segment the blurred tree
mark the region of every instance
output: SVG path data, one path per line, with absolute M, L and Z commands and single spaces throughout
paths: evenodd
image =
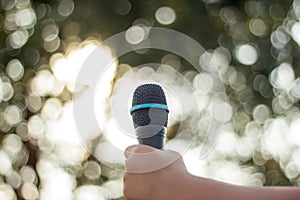
M 77 1 L 67 0 L 49 1 L 35 0 L 31 1 L 21 0 L 2 0 L 0 12 L 0 91 L 0 141 L 4 141 L 5 135 L 19 132 L 28 158 L 12 167 L 17 171 L 24 165 L 36 166 L 38 160 L 39 150 L 35 140 L 31 140 L 22 137 L 21 127 L 23 122 L 27 122 L 30 117 L 40 113 L 43 104 L 54 95 L 49 94 L 37 96 L 32 96 L 32 90 L 29 86 L 35 75 L 43 70 L 50 70 L 49 61 L 50 57 L 57 53 L 64 53 L 70 45 L 81 42 L 90 37 L 103 40 L 128 29 L 133 25 L 140 24 L 147 26 L 163 27 L 176 30 L 193 38 L 211 53 L 218 50 L 229 57 L 229 70 L 224 76 L 232 76 L 232 83 L 226 83 L 226 91 L 231 102 L 235 107 L 236 114 L 233 119 L 234 128 L 237 134 L 243 135 L 245 127 L 241 126 L 240 116 L 245 116 L 253 120 L 253 109 L 260 104 L 266 104 L 271 110 L 271 116 L 283 116 L 294 110 L 299 111 L 299 92 L 291 89 L 286 89 L 285 80 L 290 76 L 282 76 L 283 86 L 273 80 L 281 74 L 292 72 L 293 80 L 300 76 L 299 20 L 300 16 L 299 12 L 300 4 L 298 0 L 279 0 L 266 1 L 240 0 L 195 0 L 191 1 L 175 0 L 156 1 L 152 0 L 115 0 L 111 1 L 99 0 Z M 296 179 L 289 179 L 282 170 L 280 163 L 273 158 L 261 166 L 257 166 L 253 158 L 240 163 L 262 168 L 266 176 L 265 185 L 296 185 Z M 136 66 L 146 63 L 161 63 L 163 58 L 170 53 L 153 49 L 143 53 L 132 52 L 120 58 L 118 62 Z M 175 22 L 166 25 L 159 22 L 155 16 L 156 10 L 165 6 L 172 8 L 176 15 Z M 65 87 L 58 97 L 63 103 L 69 101 L 72 97 L 72 92 Z M 180 58 L 181 65 L 179 71 L 184 72 L 194 69 L 184 59 Z M 85 185 L 85 180 L 81 175 L 77 176 L 78 185 Z M 19 119 L 10 121 L 10 117 L 15 118 L 14 112 L 20 112 Z M 0 172 L 0 183 L 6 181 L 5 174 Z M 102 176 L 101 180 L 96 180 L 101 184 L 106 181 L 108 177 Z M 12 105 L 17 105 L 18 109 L 8 112 L 8 108 L 15 109 Z M 15 190 L 22 200 L 19 190 L 16 186 Z M 15 73 L 23 73 L 19 79 Z M 271 170 L 272 176 L 267 175 Z

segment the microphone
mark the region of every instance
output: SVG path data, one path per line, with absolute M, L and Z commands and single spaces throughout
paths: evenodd
M 169 110 L 167 106 L 166 98 L 164 92 L 160 86 L 156 84 L 145 84 L 136 88 L 136 89 L 133 95 L 132 106 L 130 113 L 132 116 L 134 127 L 136 131 L 137 137 L 139 144 L 143 144 L 151 146 L 158 149 L 163 149 L 164 146 L 166 129 L 168 121 L 168 116 Z

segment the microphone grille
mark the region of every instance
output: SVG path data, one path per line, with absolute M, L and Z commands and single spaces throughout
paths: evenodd
M 133 107 L 137 105 L 148 104 L 162 104 L 167 105 L 166 98 L 166 97 L 163 90 L 159 85 L 153 84 L 145 84 L 136 88 L 136 89 L 133 95 L 132 106 Z M 166 110 L 154 108 L 152 109 L 156 111 L 151 115 L 155 115 L 150 119 L 149 112 L 149 108 L 146 109 L 140 109 L 133 112 L 132 111 L 132 116 L 135 128 L 139 126 L 142 126 L 147 125 L 151 123 L 153 125 L 161 125 L 167 127 L 168 119 L 168 113 Z
M 155 84 L 145 84 L 140 86 L 134 91 L 133 97 L 132 106 L 140 105 L 141 104 L 154 103 L 167 105 L 166 100 L 166 98 L 164 92 L 160 86 Z

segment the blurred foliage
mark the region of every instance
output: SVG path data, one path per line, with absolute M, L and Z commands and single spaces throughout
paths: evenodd
M 299 108 L 299 90 L 293 96 L 290 90 L 272 84 L 270 76 L 272 71 L 283 63 L 288 63 L 293 71 L 294 77 L 300 77 L 300 59 L 299 36 L 300 32 L 292 31 L 292 26 L 299 21 L 300 17 L 299 11 L 300 7 L 299 1 L 286 0 L 252 1 L 244 0 L 240 1 L 228 0 L 193 0 L 189 1 L 175 0 L 156 1 L 152 0 L 114 0 L 110 1 L 100 0 L 75 1 L 69 0 L 46 1 L 38 0 L 1 0 L 0 19 L 0 74 L 1 80 L 0 84 L 9 83 L 6 93 L 2 91 L 0 102 L 0 141 L 4 141 L 5 135 L 18 133 L 24 124 L 30 117 L 39 113 L 42 106 L 47 100 L 55 95 L 48 94 L 28 100 L 32 92 L 28 85 L 34 76 L 41 70 L 49 69 L 49 58 L 56 53 L 65 53 L 68 46 L 79 43 L 90 37 L 103 40 L 120 32 L 125 31 L 138 22 L 142 22 L 149 26 L 162 27 L 176 30 L 190 36 L 201 44 L 209 53 L 220 47 L 229 55 L 231 71 L 240 75 L 241 79 L 237 79 L 235 85 L 244 84 L 246 89 L 236 89 L 226 82 L 226 91 L 230 100 L 235 104 L 236 112 L 243 111 L 232 120 L 239 124 L 235 125 L 236 134 L 243 134 L 244 128 L 239 117 L 247 116 L 253 119 L 252 114 L 255 107 L 260 104 L 265 104 L 272 110 L 270 116 L 285 116 L 290 108 Z M 296 185 L 295 180 L 288 179 L 276 159 L 271 158 L 261 166 L 266 178 L 265 185 Z M 145 53 L 132 52 L 119 58 L 119 63 L 125 63 L 131 66 L 136 66 L 146 63 L 159 63 L 169 52 L 151 49 Z M 34 142 L 26 138 L 22 138 L 24 145 L 23 150 L 27 152 L 27 158 L 16 157 L 22 161 L 14 163 L 13 167 L 17 172 L 25 165 L 31 166 L 35 169 L 38 160 L 39 150 Z M 160 24 L 154 16 L 157 9 L 166 5 L 175 10 L 176 18 L 173 23 L 166 25 Z M 250 51 L 254 47 L 259 57 L 252 63 L 242 62 L 238 55 L 238 46 L 249 48 L 243 44 L 252 44 Z M 21 118 L 14 122 L 14 111 L 12 106 L 12 124 L 8 123 L 7 108 L 12 105 L 17 105 L 21 111 Z M 57 97 L 63 103 L 69 101 L 72 97 L 72 92 L 65 88 Z M 24 70 L 24 76 L 8 72 L 9 63 L 13 61 L 15 67 L 21 66 L 18 72 Z M 192 66 L 180 57 L 181 64 L 179 71 L 183 73 L 187 71 L 193 70 Z M 78 175 L 77 180 L 79 186 L 89 182 L 82 176 Z M 93 183 L 102 184 L 110 178 L 103 176 Z M 244 165 L 256 165 L 255 161 L 251 160 L 242 161 Z M 25 199 L 16 185 L 14 189 L 20 197 Z M 274 100 L 279 95 L 281 104 L 275 105 Z M 0 182 L 6 180 L 4 174 L 0 174 Z M 13 91 L 13 95 L 9 97 L 9 90 Z M 35 180 L 38 189 L 40 182 Z M 76 167 L 67 170 L 76 171 Z M 25 13 L 20 14 L 23 9 Z

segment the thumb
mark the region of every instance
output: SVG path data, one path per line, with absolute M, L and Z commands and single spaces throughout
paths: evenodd
M 139 145 L 135 145 L 129 146 L 125 149 L 124 154 L 126 158 L 129 158 L 132 154 L 137 153 L 147 153 L 157 151 L 158 149 L 152 147 L 147 145 L 137 144 Z
M 150 146 L 144 145 L 135 145 L 133 146 L 129 146 L 125 151 L 125 157 L 127 158 L 125 161 L 125 169 L 127 173 L 146 173 L 156 171 L 166 167 L 170 165 L 176 161 L 176 160 L 181 159 L 181 155 L 179 153 L 172 151 L 168 150 L 164 151 L 159 149 L 154 148 Z

